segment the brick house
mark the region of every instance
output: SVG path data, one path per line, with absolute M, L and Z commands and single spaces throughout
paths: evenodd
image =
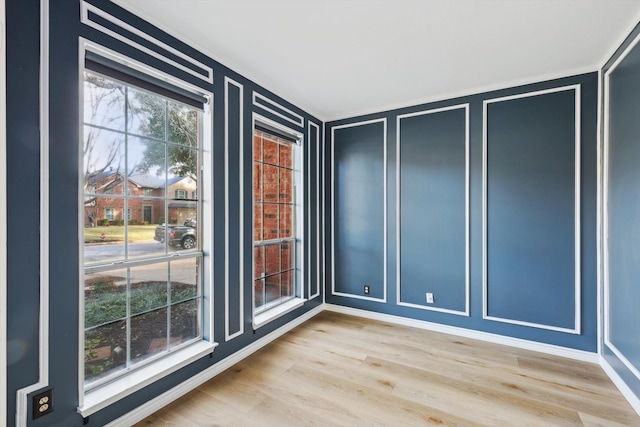
M 124 199 L 119 197 L 109 198 L 106 194 L 123 195 L 125 186 L 124 178 L 121 173 L 109 171 L 101 174 L 90 180 L 88 193 L 95 193 L 97 197 L 85 196 L 85 226 L 92 226 L 107 222 L 111 225 L 122 224 L 126 218 L 131 224 L 148 224 L 165 222 L 165 187 L 169 188 L 167 194 L 169 198 L 168 209 L 169 223 L 183 223 L 186 218 L 196 217 L 197 182 L 193 176 L 180 176 L 171 178 L 167 181 L 163 178 L 141 173 L 133 174 L 129 176 L 126 187 L 128 196 L 128 211 L 126 216 L 124 210 Z

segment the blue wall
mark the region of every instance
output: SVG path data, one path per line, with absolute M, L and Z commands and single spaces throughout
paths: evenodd
M 328 247 L 337 261 L 355 256 L 349 243 L 356 240 L 376 264 L 336 262 L 335 283 L 327 283 L 326 299 L 328 303 L 492 333 L 591 352 L 597 352 L 596 214 L 597 210 L 597 73 L 592 73 L 329 122 L 326 126 L 326 144 L 339 147 L 327 161 L 335 177 L 334 186 L 327 180 L 328 191 L 333 191 L 327 217 L 334 215 L 336 234 L 328 233 Z M 362 146 L 370 138 L 371 126 L 344 127 L 360 122 L 386 119 L 388 150 L 387 169 L 388 253 L 386 302 L 362 299 L 362 286 L 374 271 L 378 278 L 385 249 L 380 243 L 381 211 L 379 196 L 385 190 L 379 145 Z M 465 129 L 464 104 L 469 104 L 469 314 L 465 309 Z M 486 171 L 486 243 L 483 236 L 483 176 Z M 579 121 L 579 182 L 576 180 L 576 117 Z M 576 307 L 576 254 L 580 254 L 578 286 L 580 298 Z M 483 253 L 486 244 L 487 286 L 483 288 Z M 486 136 L 487 168 L 483 169 L 483 144 Z M 426 304 L 426 292 L 434 292 L 434 304 Z M 580 100 L 576 109 L 576 90 L 573 86 L 579 86 Z M 343 197 L 360 189 L 359 198 Z M 579 183 L 579 206 L 574 202 Z M 341 179 L 359 175 L 363 180 Z M 576 228 L 581 245 L 576 246 Z M 429 115 L 414 115 L 431 110 Z
M 603 85 L 608 103 L 604 103 L 605 121 L 609 126 L 603 126 L 603 138 L 605 142 L 604 207 L 607 213 L 603 224 L 605 237 L 603 249 L 608 262 L 604 271 L 604 296 L 605 306 L 603 354 L 605 358 L 640 400 L 640 312 L 637 307 L 640 300 L 640 288 L 638 281 L 640 270 L 640 200 L 639 184 L 640 180 L 640 120 L 640 46 L 629 49 L 630 45 L 640 34 L 640 27 L 637 27 L 603 68 Z
M 83 418 L 77 413 L 78 397 L 79 300 L 78 172 L 80 119 L 78 100 L 80 84 L 78 46 L 80 36 L 164 71 L 214 93 L 213 154 L 213 189 L 214 269 L 212 281 L 204 285 L 212 288 L 214 303 L 214 340 L 220 344 L 211 356 L 197 361 L 89 417 L 88 426 L 101 426 L 134 409 L 321 304 L 322 294 L 298 309 L 254 331 L 251 326 L 252 300 L 252 220 L 251 216 L 252 190 L 252 113 L 256 112 L 305 134 L 306 180 L 317 175 L 316 165 L 323 166 L 315 140 L 318 134 L 310 122 L 322 128 L 321 121 L 180 41 L 106 0 L 90 0 L 91 4 L 163 42 L 214 70 L 212 85 L 80 22 L 80 1 L 51 1 L 49 43 L 50 55 L 49 176 L 45 178 L 49 185 L 50 229 L 48 250 L 50 263 L 49 350 L 49 387 L 54 389 L 54 412 L 28 424 L 32 426 L 83 426 Z M 39 342 L 39 248 L 40 194 L 39 86 L 40 0 L 7 0 L 7 130 L 8 246 L 8 344 L 9 348 L 7 426 L 15 425 L 16 391 L 37 382 Z M 270 108 L 284 107 L 300 117 L 300 123 L 295 124 L 255 105 L 252 98 L 253 90 L 272 100 Z M 225 295 L 225 188 L 229 189 L 230 251 L 229 255 L 230 293 Z M 323 187 L 314 180 L 308 194 L 304 221 L 308 224 L 311 213 L 319 210 L 316 200 Z M 225 75 L 243 87 L 241 111 L 239 90 L 232 86 L 229 92 L 229 122 L 225 123 Z M 230 129 L 229 180 L 224 180 L 225 126 Z M 303 280 L 303 297 L 307 297 L 308 289 L 323 291 L 315 274 Z M 244 334 L 225 343 L 225 326 L 228 322 L 231 334 L 244 327 Z M 163 55 L 176 58 L 153 43 L 136 38 L 141 43 Z M 318 241 L 318 232 L 316 225 L 305 232 L 305 238 Z M 239 152 L 244 152 L 243 162 L 244 186 L 240 188 Z M 318 257 L 307 257 L 304 262 L 319 271 Z M 244 252 L 240 254 L 238 237 L 241 226 L 244 230 Z M 134 37 L 116 25 L 101 21 L 115 31 L 129 37 Z M 244 260 L 243 282 L 239 283 L 241 255 Z M 230 301 L 229 314 L 224 313 L 225 297 Z M 243 286 L 244 299 L 240 300 L 239 286 Z M 245 222 L 238 222 L 242 209 Z M 244 310 L 243 318 L 239 317 L 240 305 Z M 245 197 L 240 206 L 240 193 Z M 288 118 L 295 117 L 281 110 Z M 240 128 L 245 136 L 240 140 Z

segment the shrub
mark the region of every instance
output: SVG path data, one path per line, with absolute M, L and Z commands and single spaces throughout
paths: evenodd
M 163 217 L 158 217 L 157 221 L 155 222 L 159 225 L 163 224 L 165 222 L 165 218 Z
M 137 221 L 138 223 L 137 219 L 130 219 L 128 222 L 129 225 L 137 225 Z
M 106 226 L 110 225 L 110 221 L 107 219 L 104 219 L 100 220 L 100 225 L 102 226 Z

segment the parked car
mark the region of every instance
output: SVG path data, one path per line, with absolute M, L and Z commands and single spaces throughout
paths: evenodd
M 190 218 L 185 221 L 184 225 L 169 225 L 167 229 L 166 224 L 159 225 L 155 230 L 154 240 L 163 243 L 166 237 L 169 246 L 174 247 L 181 247 L 184 249 L 191 249 L 195 248 L 197 244 L 196 219 L 194 218 Z

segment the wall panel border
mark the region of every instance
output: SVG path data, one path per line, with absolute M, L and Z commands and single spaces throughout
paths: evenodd
M 388 271 L 388 205 L 387 158 L 387 118 L 374 119 L 356 122 L 331 127 L 331 191 L 333 196 L 331 204 L 331 269 L 332 273 L 331 284 L 331 294 L 337 296 L 359 299 L 383 303 L 387 303 Z M 383 298 L 370 297 L 354 294 L 339 292 L 335 290 L 335 198 L 335 152 L 334 150 L 335 130 L 367 125 L 375 123 L 383 123 L 383 180 L 384 184 L 383 191 L 383 198 L 384 202 L 383 211 L 383 292 Z
M 470 104 L 466 103 L 445 107 L 425 110 L 399 115 L 396 118 L 396 282 L 397 292 L 396 305 L 464 316 L 470 316 L 470 160 L 469 156 L 470 144 L 469 112 Z M 464 197 L 465 205 L 465 310 L 463 311 L 410 303 L 401 301 L 401 202 L 401 119 L 456 110 L 463 109 L 465 113 L 465 193 Z
M 482 272 L 483 319 L 494 321 L 579 335 L 581 331 L 581 231 L 581 212 L 580 208 L 581 196 L 581 187 L 580 183 L 581 163 L 580 149 L 581 145 L 581 88 L 580 84 L 571 85 L 501 97 L 483 100 L 483 130 L 482 153 Z M 488 106 L 494 103 L 543 95 L 565 91 L 575 91 L 575 106 L 574 110 L 575 124 L 574 158 L 575 162 L 574 193 L 574 276 L 574 329 L 492 316 L 488 315 L 488 263 L 487 196 L 488 136 Z

